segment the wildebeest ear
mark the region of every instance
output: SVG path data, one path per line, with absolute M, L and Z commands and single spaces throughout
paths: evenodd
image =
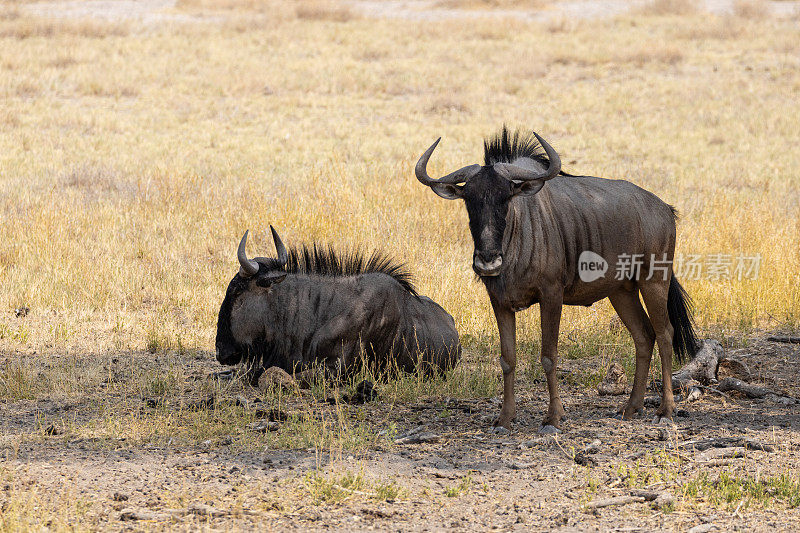
M 462 187 L 457 185 L 452 184 L 440 183 L 435 184 L 431 185 L 431 189 L 438 195 L 443 198 L 452 200 L 462 198 Z
M 544 185 L 544 180 L 534 180 L 532 181 L 512 182 L 512 195 L 521 195 L 528 196 L 533 195 L 537 193 L 541 190 Z
M 286 276 L 286 272 L 268 272 L 256 280 L 256 285 L 262 287 L 270 287 L 271 285 L 279 283 L 284 280 Z

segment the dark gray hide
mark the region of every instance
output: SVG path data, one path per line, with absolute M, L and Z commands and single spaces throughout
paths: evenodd
M 218 361 L 224 365 L 246 364 L 256 370 L 277 366 L 289 372 L 306 369 L 316 362 L 335 375 L 347 374 L 359 368 L 363 355 L 369 365 L 380 370 L 395 368 L 413 372 L 419 362 L 426 371 L 445 371 L 460 360 L 460 346 L 453 318 L 443 308 L 427 297 L 417 295 L 404 268 L 378 253 L 366 258 L 358 252 L 341 254 L 316 245 L 286 251 L 273 228 L 279 259 L 263 258 L 247 259 L 244 250 L 247 232 L 240 243 L 240 271 L 231 281 L 220 310 L 216 343 Z

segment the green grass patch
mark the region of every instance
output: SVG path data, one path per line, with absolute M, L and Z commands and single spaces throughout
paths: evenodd
M 741 507 L 746 509 L 751 506 L 758 507 L 784 507 L 792 509 L 800 507 L 800 477 L 794 473 L 783 473 L 777 476 L 759 477 L 741 476 L 725 472 L 720 473 L 718 477 L 714 477 L 704 472 L 683 486 L 683 497 L 704 501 L 715 507 L 730 510 L 734 510 Z

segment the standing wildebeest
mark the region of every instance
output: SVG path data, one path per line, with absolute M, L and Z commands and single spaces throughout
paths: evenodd
M 419 364 L 427 371 L 443 371 L 453 366 L 460 358 L 460 346 L 453 318 L 440 306 L 427 297 L 418 295 L 405 268 L 379 253 L 366 257 L 359 251 L 339 254 L 331 247 L 307 246 L 286 250 L 275 230 L 271 227 L 278 259 L 258 257 L 248 260 L 245 250 L 247 231 L 238 246 L 239 272 L 230 282 L 219 313 L 216 346 L 216 360 L 225 365 L 235 365 L 243 361 L 250 369 L 252 379 L 257 379 L 263 369 L 276 366 L 290 372 L 307 368 L 316 362 L 334 376 L 352 372 L 363 360 L 379 369 L 397 368 L 412 372 Z
M 642 410 L 647 377 L 654 345 L 657 341 L 662 365 L 662 398 L 656 417 L 671 417 L 675 407 L 671 384 L 673 347 L 680 359 L 685 354 L 695 355 L 696 345 L 687 296 L 671 271 L 676 237 L 675 210 L 651 193 L 628 182 L 562 173 L 559 154 L 535 133 L 510 135 L 505 127 L 495 139 L 484 142 L 484 165 L 469 165 L 439 179 L 430 178 L 425 168 L 440 138 L 420 158 L 415 169 L 417 179 L 445 199 L 464 199 L 474 244 L 473 268 L 485 285 L 498 323 L 504 384 L 503 406 L 495 425 L 509 428 L 516 412 L 514 389 L 516 358 L 516 312 L 539 302 L 541 315 L 541 362 L 546 375 L 550 404 L 542 425 L 559 427 L 564 411 L 558 392 L 556 373 L 559 324 L 563 304 L 588 306 L 607 297 L 634 339 L 636 354 L 635 377 L 630 399 L 619 409 L 625 419 Z M 593 252 L 596 264 L 619 265 L 641 263 L 639 270 L 617 269 L 621 275 L 603 275 L 593 280 L 581 280 L 578 257 L 584 252 Z M 639 302 L 640 292 L 650 316 Z

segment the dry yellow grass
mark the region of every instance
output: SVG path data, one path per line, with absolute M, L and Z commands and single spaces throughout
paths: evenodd
M 639 14 L 664 16 L 665 15 L 683 15 L 694 14 L 698 12 L 697 4 L 689 0 L 652 0 L 639 9 Z
M 248 2 L 221 3 L 185 0 L 182 13 L 204 8 L 223 14 L 207 23 L 138 24 L 38 20 L 14 6 L 0 18 L 0 170 L 0 351 L 94 353 L 149 347 L 212 350 L 218 307 L 228 281 L 237 269 L 234 250 L 245 228 L 251 229 L 250 254 L 273 253 L 266 229 L 273 223 L 289 244 L 316 239 L 346 246 L 380 247 L 412 265 L 422 292 L 437 300 L 455 317 L 460 332 L 494 347 L 495 326 L 483 288 L 474 281 L 470 268 L 471 244 L 463 206 L 439 199 L 413 179 L 412 166 L 421 151 L 441 134 L 444 138 L 430 169 L 436 173 L 481 160 L 482 139 L 504 123 L 536 129 L 560 151 L 568 171 L 628 179 L 652 191 L 681 210 L 678 250 L 685 254 L 761 254 L 763 261 L 758 281 L 687 281 L 701 326 L 735 328 L 796 326 L 800 320 L 800 244 L 798 128 L 800 73 L 795 25 L 770 19 L 739 20 L 736 32 L 717 39 L 707 29 L 723 25 L 723 19 L 668 9 L 670 24 L 655 16 L 549 25 L 513 21 L 506 32 L 493 20 L 425 22 L 303 15 L 295 5 L 256 4 L 274 18 L 248 12 Z M 563 332 L 603 331 L 613 311 L 604 302 L 591 309 L 570 309 L 564 315 Z M 537 311 L 522 314 L 520 339 L 538 338 Z M 12 310 L 25 304 L 32 310 L 26 318 L 16 318 Z

